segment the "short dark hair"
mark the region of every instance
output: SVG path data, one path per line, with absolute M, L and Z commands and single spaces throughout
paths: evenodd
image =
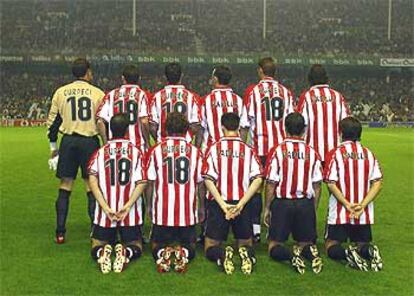
M 124 78 L 127 83 L 135 84 L 138 83 L 140 76 L 138 66 L 131 64 L 124 66 L 122 74 Z
M 178 63 L 170 63 L 165 66 L 165 75 L 167 79 L 168 82 L 174 84 L 178 83 L 180 81 L 182 74 L 182 69 L 180 64 Z
M 304 133 L 305 127 L 305 121 L 303 116 L 298 112 L 293 112 L 286 116 L 285 121 L 285 128 L 288 134 L 292 136 L 300 136 Z
M 110 127 L 112 134 L 114 138 L 120 138 L 124 137 L 126 133 L 129 126 L 129 121 L 128 116 L 124 113 L 118 113 L 111 118 L 110 123 Z
M 327 73 L 323 66 L 319 64 L 315 64 L 311 66 L 311 67 L 308 74 L 308 80 L 310 84 L 310 85 L 327 84 L 329 80 Z
M 274 77 L 276 72 L 276 65 L 272 57 L 267 57 L 260 59 L 258 65 L 266 76 Z
M 359 141 L 361 138 L 362 130 L 362 126 L 359 120 L 355 118 L 350 116 L 345 118 L 340 121 L 339 126 L 343 141 Z
M 216 77 L 217 77 L 219 83 L 223 85 L 226 85 L 230 83 L 232 76 L 232 72 L 230 67 L 225 65 L 219 65 L 214 68 L 212 75 Z
M 90 63 L 84 58 L 77 58 L 72 64 L 72 73 L 76 78 L 80 78 L 85 76 L 88 70 L 89 68 L 90 70 Z
M 172 112 L 167 115 L 166 123 L 166 127 L 167 135 L 172 135 L 174 134 L 183 135 L 187 132 L 189 127 L 189 123 L 187 119 L 182 113 L 176 112 Z
M 240 121 L 240 117 L 235 113 L 234 112 L 230 112 L 228 113 L 224 113 L 221 118 L 221 125 L 230 131 L 237 131 L 239 128 Z

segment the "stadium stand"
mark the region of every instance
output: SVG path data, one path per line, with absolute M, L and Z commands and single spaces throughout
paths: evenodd
M 137 0 L 137 36 L 132 36 L 131 17 L 132 1 L 113 0 L 109 1 L 90 0 L 86 1 L 56 1 L 36 0 L 20 1 L 4 0 L 2 4 L 4 11 L 10 12 L 1 16 L 2 28 L 14 27 L 16 29 L 3 31 L 1 35 L 3 52 L 39 52 L 43 51 L 62 52 L 103 51 L 107 52 L 126 53 L 133 51 L 195 53 L 241 52 L 246 53 L 259 52 L 308 54 L 329 56 L 336 55 L 390 55 L 397 57 L 411 55 L 414 49 L 413 38 L 413 3 L 409 0 L 393 0 L 391 41 L 387 37 L 388 1 L 378 0 L 321 0 L 267 0 L 266 40 L 262 35 L 262 1 L 248 0 L 178 0 L 174 1 L 152 0 Z M 370 13 L 374 7 L 377 13 Z

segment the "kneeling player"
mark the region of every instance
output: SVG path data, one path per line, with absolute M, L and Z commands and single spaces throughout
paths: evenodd
M 239 116 L 234 113 L 226 113 L 221 117 L 221 121 L 224 137 L 212 145 L 209 149 L 204 160 L 202 173 L 205 178 L 205 183 L 210 194 L 208 207 L 205 240 L 205 253 L 207 258 L 222 267 L 226 274 L 232 274 L 235 268 L 232 258 L 234 251 L 230 245 L 224 249 L 220 246 L 226 239 L 231 225 L 236 240 L 241 261 L 241 269 L 244 274 L 250 274 L 256 261 L 252 246 L 252 233 L 250 209 L 248 203 L 252 197 L 262 184 L 262 170 L 259 159 L 253 149 L 243 142 L 239 136 Z
M 322 269 L 322 262 L 315 244 L 316 238 L 316 208 L 320 194 L 320 184 L 322 180 L 322 172 L 321 163 L 318 155 L 311 147 L 307 145 L 302 138 L 305 129 L 304 118 L 298 113 L 290 113 L 285 120 L 285 129 L 288 137 L 278 146 L 273 149 L 268 159 L 266 170 L 266 205 L 264 219 L 265 224 L 269 227 L 269 254 L 274 260 L 281 261 L 289 260 L 297 271 L 302 274 L 306 271 L 304 257 L 312 261 L 312 270 L 318 274 Z M 283 245 L 291 233 L 297 244 L 293 248 L 293 254 Z
M 151 183 L 155 183 L 154 195 L 151 204 L 150 214 L 153 223 L 151 234 L 152 252 L 159 272 L 168 272 L 171 268 L 171 256 L 175 255 L 174 268 L 176 272 L 182 273 L 187 270 L 187 264 L 195 255 L 197 212 L 197 203 L 198 183 L 202 181 L 201 172 L 202 159 L 201 153 L 197 148 L 187 141 L 185 137 L 189 128 L 189 124 L 185 116 L 177 112 L 168 113 L 166 121 L 166 127 L 167 137 L 160 143 L 152 148 L 148 153 L 147 159 L 148 179 Z M 177 242 L 178 246 L 172 248 L 172 242 Z M 204 202 L 200 198 L 200 203 Z
M 129 262 L 140 257 L 142 252 L 142 238 L 140 225 L 142 224 L 142 201 L 139 197 L 145 188 L 142 166 L 142 152 L 128 141 L 124 137 L 129 126 L 128 118 L 123 114 L 118 114 L 112 117 L 110 124 L 113 139 L 94 153 L 89 164 L 89 180 L 92 191 L 98 203 L 95 212 L 92 233 L 92 248 L 91 255 L 99 264 L 102 273 L 109 273 L 112 269 L 119 274 Z M 120 236 L 120 243 L 115 244 L 115 260 L 112 267 L 111 258 L 112 246 L 117 240 L 118 232 Z
M 382 174 L 378 161 L 370 150 L 360 144 L 362 129 L 360 122 L 355 118 L 347 117 L 340 122 L 340 129 L 343 142 L 329 153 L 327 164 L 324 174 L 324 178 L 331 193 L 329 201 L 329 210 L 325 238 L 325 244 L 328 256 L 335 260 L 347 260 L 350 266 L 360 270 L 367 271 L 369 267 L 375 271 L 382 270 L 383 264 L 378 247 L 370 243 L 372 239 L 371 226 L 374 222 L 374 209 L 373 200 L 377 197 L 382 185 Z M 352 244 L 346 250 L 340 245 L 349 239 Z

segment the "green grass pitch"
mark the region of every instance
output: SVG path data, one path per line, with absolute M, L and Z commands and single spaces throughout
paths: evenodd
M 54 242 L 55 213 L 54 204 L 57 192 L 58 181 L 47 167 L 48 147 L 45 128 L 0 128 L 1 146 L 1 174 L 0 178 L 1 190 L 0 232 L 1 236 L 1 270 L 0 295 L 42 294 L 141 294 L 145 295 L 178 294 L 203 295 L 240 294 L 246 295 L 293 294 L 355 295 L 366 294 L 403 295 L 414 294 L 414 201 L 414 177 L 414 134 L 412 129 L 364 129 L 363 141 L 377 156 L 381 163 L 385 177 L 383 189 L 376 203 L 376 223 L 373 227 L 373 238 L 380 248 L 384 259 L 384 270 L 379 273 L 370 272 L 364 273 L 353 270 L 327 259 L 323 250 L 324 270 L 320 275 L 315 275 L 309 270 L 302 276 L 295 273 L 290 266 L 271 261 L 266 254 L 266 245 L 263 241 L 257 248 L 258 263 L 254 275 L 245 276 L 238 272 L 232 276 L 227 276 L 217 270 L 215 265 L 207 261 L 200 250 L 186 275 L 157 273 L 148 248 L 144 251 L 144 256 L 120 274 L 102 275 L 90 257 L 89 230 L 86 199 L 82 182 L 78 182 L 72 195 L 67 226 L 67 243 L 58 246 Z M 318 214 L 319 247 L 321 247 L 327 206 L 327 193 L 324 189 Z

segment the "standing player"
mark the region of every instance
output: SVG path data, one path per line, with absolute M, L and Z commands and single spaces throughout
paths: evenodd
M 306 143 L 312 146 L 321 157 L 323 166 L 327 155 L 330 150 L 337 147 L 339 142 L 339 130 L 338 126 L 340 121 L 349 115 L 349 111 L 344 98 L 339 92 L 329 87 L 327 74 L 323 66 L 317 64 L 312 66 L 308 74 L 308 78 L 311 88 L 303 93 L 300 97 L 297 109 L 304 117 L 307 128 L 305 137 Z
M 195 254 L 196 231 L 195 226 L 197 222 L 197 203 L 198 183 L 202 181 L 201 174 L 202 159 L 200 151 L 185 139 L 189 125 L 184 115 L 177 112 L 172 112 L 168 114 L 165 124 L 167 136 L 162 142 L 155 146 L 148 152 L 147 159 L 148 180 L 155 185 L 154 195 L 152 199 L 152 229 L 151 233 L 152 251 L 159 272 L 168 272 L 171 268 L 171 255 L 175 254 L 174 268 L 176 272 L 185 272 L 189 261 L 194 258 Z M 174 248 L 170 247 L 174 240 L 180 244 Z M 200 211 L 203 211 L 203 199 L 200 197 Z
M 285 137 L 284 119 L 290 113 L 294 111 L 293 106 L 294 105 L 292 92 L 275 79 L 276 67 L 274 60 L 270 57 L 260 59 L 257 71 L 260 81 L 255 86 L 251 86 L 246 90 L 244 99 L 247 107 L 248 116 L 250 121 L 252 140 L 254 149 L 258 152 L 263 168 L 266 163 L 266 157 L 271 149 L 281 143 Z M 252 200 L 252 217 L 254 238 L 255 242 L 259 242 L 261 233 L 260 224 L 262 208 L 262 199 L 261 190 L 255 194 Z
M 320 184 L 322 180 L 322 169 L 319 156 L 310 146 L 306 145 L 302 137 L 305 129 L 304 120 L 300 113 L 295 112 L 288 115 L 285 119 L 285 128 L 288 136 L 283 142 L 272 150 L 268 159 L 266 171 L 266 202 L 264 218 L 265 223 L 269 228 L 269 254 L 274 260 L 281 261 L 289 260 L 297 271 L 302 274 L 305 272 L 305 263 L 301 255 L 312 261 L 312 269 L 316 274 L 322 271 L 322 261 L 314 241 L 316 240 L 316 210 L 320 194 Z M 291 233 L 297 244 L 293 249 L 293 254 L 283 245 Z
M 89 162 L 89 180 L 92 191 L 98 203 L 94 215 L 94 222 L 91 237 L 92 248 L 91 255 L 99 264 L 102 273 L 109 273 L 112 269 L 118 273 L 124 270 L 129 262 L 140 257 L 142 253 L 142 237 L 140 225 L 142 225 L 142 201 L 140 197 L 146 185 L 142 164 L 143 155 L 140 150 L 125 138 L 130 122 L 126 115 L 120 113 L 113 116 L 110 121 L 110 125 L 112 137 L 105 145 L 94 153 Z M 120 236 L 120 243 L 116 243 L 115 250 L 116 257 L 112 267 L 111 259 L 112 246 L 117 240 L 118 232 Z
M 186 138 L 191 142 L 193 135 L 197 135 L 200 128 L 200 114 L 199 99 L 198 95 L 186 89 L 184 85 L 181 84 L 182 74 L 182 70 L 180 64 L 176 63 L 171 63 L 166 65 L 165 70 L 165 74 L 168 84 L 154 95 L 151 102 L 150 115 L 150 122 L 151 134 L 158 143 L 167 136 L 165 127 L 167 115 L 172 112 L 178 112 L 184 114 L 190 125 L 190 129 L 187 133 Z
M 359 142 L 361 137 L 362 127 L 359 121 L 352 117 L 347 117 L 340 122 L 339 126 L 343 142 L 335 149 L 329 153 L 324 174 L 324 178 L 331 193 L 329 201 L 329 208 L 325 239 L 325 244 L 328 256 L 335 260 L 347 260 L 350 266 L 364 271 L 368 270 L 368 259 L 372 270 L 377 271 L 382 270 L 383 264 L 378 247 L 372 244 L 371 226 L 374 222 L 374 207 L 373 203 L 381 188 L 383 176 L 378 162 L 373 153 Z M 346 250 L 340 245 L 348 240 L 357 245 L 350 245 Z
M 234 264 L 232 260 L 234 249 L 229 245 L 224 251 L 221 245 L 227 238 L 230 226 L 239 247 L 238 251 L 241 259 L 241 269 L 244 274 L 250 274 L 256 260 L 254 256 L 250 210 L 248 202 L 262 184 L 262 168 L 254 150 L 242 141 L 239 136 L 239 126 L 240 118 L 236 113 L 226 113 L 220 118 L 224 136 L 209 148 L 204 160 L 202 173 L 205 178 L 206 187 L 210 193 L 207 214 L 205 245 L 205 253 L 207 258 L 222 267 L 226 274 L 232 274 L 234 270 Z
M 201 124 L 204 131 L 203 148 L 205 149 L 213 143 L 218 141 L 223 135 L 221 123 L 221 118 L 224 113 L 233 112 L 237 114 L 240 118 L 240 131 L 242 140 L 246 140 L 248 132 L 249 125 L 246 108 L 241 97 L 234 93 L 229 84 L 232 77 L 232 73 L 230 68 L 226 66 L 216 66 L 212 72 L 211 83 L 214 88 L 211 93 L 204 98 L 201 103 Z
M 90 64 L 86 59 L 80 58 L 74 61 L 72 67 L 72 72 L 76 79 L 75 81 L 57 89 L 53 96 L 47 123 L 48 127 L 48 136 L 50 143 L 50 147 L 52 154 L 52 159 L 59 155 L 56 175 L 61 181 L 59 187 L 59 192 L 56 204 L 57 223 L 56 234 L 56 242 L 60 244 L 64 243 L 66 230 L 65 225 L 69 207 L 69 199 L 72 189 L 74 180 L 80 166 L 82 173 L 82 177 L 85 181 L 85 187 L 87 192 L 88 202 L 88 211 L 92 222 L 95 204 L 95 199 L 90 191 L 87 179 L 87 163 L 90 157 L 99 146 L 98 132 L 95 117 L 96 111 L 104 96 L 103 91 L 91 84 L 93 78 Z M 61 141 L 59 151 L 56 144 L 59 130 L 64 134 Z
M 128 65 L 123 69 L 122 76 L 123 85 L 109 92 L 105 97 L 97 112 L 98 126 L 101 137 L 102 137 L 106 143 L 107 135 L 107 130 L 106 126 L 110 123 L 110 119 L 116 114 L 121 113 L 125 113 L 128 115 L 130 126 L 129 124 L 128 132 L 126 137 L 137 147 L 145 152 L 149 144 L 148 104 L 148 99 L 146 93 L 137 85 L 140 77 L 138 67 L 134 65 Z M 109 127 L 108 131 L 109 139 L 112 139 L 112 135 Z

